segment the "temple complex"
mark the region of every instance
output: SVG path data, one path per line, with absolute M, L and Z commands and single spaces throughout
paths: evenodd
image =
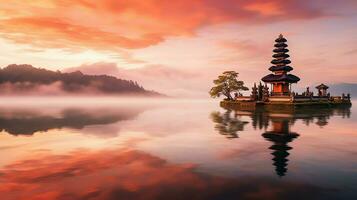
M 316 86 L 317 91 L 316 94 L 307 87 L 305 91 L 300 94 L 292 91 L 292 84 L 297 84 L 300 80 L 300 78 L 292 74 L 293 67 L 290 66 L 291 62 L 289 58 L 287 40 L 281 33 L 275 41 L 271 63 L 272 65 L 269 69 L 272 73 L 265 76 L 260 80 L 264 82 L 264 86 L 261 82 L 257 85 L 255 82 L 250 96 L 244 96 L 240 95 L 235 96 L 234 100 L 225 100 L 220 103 L 223 104 L 229 104 L 242 106 L 281 105 L 295 106 L 316 105 L 332 106 L 333 105 L 351 105 L 350 94 L 339 96 L 333 96 L 327 91 L 329 87 L 327 85 L 323 84 Z

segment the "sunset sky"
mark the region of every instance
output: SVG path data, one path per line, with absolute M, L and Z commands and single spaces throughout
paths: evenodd
M 277 0 L 273 1 L 257 0 L 248 1 L 240 0 L 182 0 L 178 1 L 166 0 L 103 0 L 99 1 L 87 0 L 3 0 L 0 4 L 0 66 L 4 67 L 11 63 L 26 64 L 53 70 L 70 71 L 78 70 L 90 74 L 109 74 L 120 78 L 136 80 L 146 88 L 174 96 L 193 97 L 205 97 L 215 77 L 224 70 L 234 70 L 240 72 L 240 77 L 250 87 L 263 76 L 269 73 L 271 57 L 274 39 L 281 33 L 288 39 L 293 71 L 301 80 L 296 88 L 323 82 L 330 84 L 344 82 L 357 83 L 357 37 L 357 0 L 316 0 L 312 1 L 292 0 Z

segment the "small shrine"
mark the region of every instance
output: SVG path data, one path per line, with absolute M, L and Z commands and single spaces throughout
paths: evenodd
M 318 96 L 328 96 L 327 90 L 329 87 L 323 84 L 319 84 L 321 85 L 316 86 L 316 89 L 318 89 Z

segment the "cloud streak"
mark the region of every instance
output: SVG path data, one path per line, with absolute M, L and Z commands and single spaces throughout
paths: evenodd
M 199 96 L 206 96 L 207 90 L 201 83 L 202 81 L 198 77 L 206 76 L 207 74 L 202 72 L 198 69 L 186 70 L 188 69 L 183 70 L 169 67 L 161 65 L 146 65 L 140 68 L 128 69 L 120 68 L 116 63 L 106 62 L 98 62 L 96 63 L 89 63 L 74 67 L 65 69 L 64 72 L 71 72 L 80 71 L 85 74 L 94 75 L 108 74 L 120 78 L 134 80 L 138 80 L 139 84 L 143 84 L 148 88 L 152 88 L 160 92 L 177 97 L 184 97 L 191 96 L 195 97 Z M 204 95 L 201 93 L 199 93 L 203 91 Z
M 278 0 L 269 2 L 257 0 L 253 1 L 213 0 L 207 0 L 191 1 L 187 0 L 176 2 L 161 0 L 137 1 L 124 1 L 106 0 L 93 2 L 88 0 L 72 1 L 65 0 L 35 1 L 15 1 L 1 5 L 0 22 L 0 36 L 19 44 L 29 44 L 42 48 L 58 48 L 67 50 L 90 49 L 115 52 L 121 49 L 138 49 L 157 44 L 172 36 L 187 36 L 194 35 L 199 28 L 210 25 L 232 22 L 250 24 L 269 23 L 283 20 L 312 19 L 328 16 L 324 11 L 317 9 L 308 3 L 295 0 L 291 1 Z

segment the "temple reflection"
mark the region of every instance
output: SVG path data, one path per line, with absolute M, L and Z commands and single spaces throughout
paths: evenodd
M 327 126 L 331 116 L 339 116 L 343 118 L 349 118 L 351 114 L 350 106 L 344 106 L 342 107 L 310 109 L 312 108 L 298 108 L 290 109 L 292 108 L 271 109 L 267 108 L 245 109 L 241 109 L 223 108 L 227 111 L 223 114 L 219 114 L 219 112 L 215 112 L 210 115 L 215 124 L 215 128 L 220 134 L 225 135 L 229 138 L 238 138 L 237 131 L 244 131 L 244 126 L 249 123 L 242 120 L 244 116 L 250 118 L 252 127 L 258 130 L 264 130 L 261 137 L 273 143 L 268 149 L 272 150 L 272 158 L 276 173 L 280 177 L 285 176 L 288 170 L 289 152 L 293 148 L 288 145 L 302 133 L 297 133 L 290 130 L 293 127 L 297 120 L 300 120 L 307 126 L 314 124 L 320 127 Z
M 292 147 L 288 146 L 288 143 L 292 142 L 294 138 L 298 138 L 299 134 L 290 131 L 290 129 L 289 120 L 283 117 L 272 118 L 272 130 L 263 133 L 262 136 L 266 139 L 272 142 L 273 144 L 269 149 L 273 150 L 272 154 L 273 156 L 273 164 L 275 167 L 276 174 L 279 176 L 284 176 L 287 171 L 288 159 L 287 159 L 289 155 L 288 151 L 292 149 Z

